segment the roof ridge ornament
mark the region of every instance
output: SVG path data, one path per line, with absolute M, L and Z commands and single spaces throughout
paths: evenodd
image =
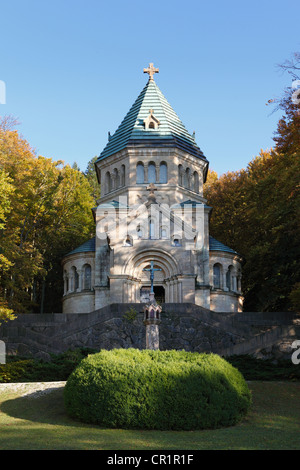
M 159 68 L 155 68 L 153 64 L 154 63 L 149 63 L 149 67 L 148 68 L 144 68 L 144 73 L 148 73 L 149 75 L 149 81 L 154 81 L 153 75 L 156 73 L 159 73 Z

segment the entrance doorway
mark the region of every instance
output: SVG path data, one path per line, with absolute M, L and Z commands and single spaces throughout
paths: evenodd
M 161 304 L 165 302 L 165 290 L 163 286 L 154 286 L 154 293 L 155 299 L 157 303 Z M 143 286 L 140 290 L 140 300 L 142 303 L 146 303 L 150 301 L 150 286 Z
M 165 290 L 163 286 L 154 286 L 154 293 L 155 299 L 159 305 L 160 304 L 165 303 Z

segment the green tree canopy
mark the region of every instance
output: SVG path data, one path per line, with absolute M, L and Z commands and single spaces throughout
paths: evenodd
M 243 276 L 243 290 L 245 297 L 244 306 L 246 310 L 261 311 L 295 309 L 300 310 L 300 195 L 300 104 L 292 101 L 292 87 L 289 88 L 279 102 L 277 109 L 283 109 L 285 114 L 279 121 L 274 137 L 275 147 L 269 151 L 263 151 L 248 164 L 247 168 L 236 172 L 229 172 L 217 178 L 208 178 L 208 184 L 204 186 L 204 194 L 213 209 L 211 220 L 211 234 L 236 250 L 244 257 Z M 297 77 L 300 54 L 295 54 L 295 60 L 286 64 L 287 70 L 293 70 L 293 78 Z
M 0 236 L 2 261 L 6 263 L 1 272 L 0 287 L 0 296 L 10 309 L 17 313 L 40 310 L 41 304 L 44 311 L 61 311 L 62 283 L 61 258 L 68 252 L 87 239 L 92 236 L 94 224 L 91 210 L 93 206 L 92 189 L 85 175 L 60 161 L 52 161 L 52 159 L 36 156 L 27 141 L 23 138 L 4 121 L 0 128 L 0 184 L 5 185 L 4 196 L 0 196 L 0 217 L 1 229 Z M 10 210 L 9 218 L 5 218 L 5 213 Z

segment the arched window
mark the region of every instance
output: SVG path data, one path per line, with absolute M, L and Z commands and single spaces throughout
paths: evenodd
M 144 176 L 144 167 L 143 163 L 139 162 L 137 165 L 136 170 L 136 180 L 137 184 L 143 184 L 145 179 Z
M 181 246 L 181 240 L 178 235 L 174 235 L 172 239 L 172 246 L 179 247 Z
M 188 189 L 190 188 L 190 170 L 191 169 L 187 168 L 184 174 L 184 187 Z
M 113 173 L 114 179 L 114 189 L 118 189 L 120 186 L 120 178 L 119 171 L 115 168 Z
M 156 168 L 155 163 L 151 162 L 150 162 L 148 166 L 148 182 L 151 183 L 156 183 Z
M 105 192 L 106 194 L 110 192 L 111 190 L 111 176 L 109 172 L 107 172 L 105 176 Z
M 193 190 L 197 193 L 199 193 L 199 176 L 197 172 L 195 171 L 193 174 Z
M 79 285 L 79 276 L 76 267 L 73 266 L 71 269 L 72 273 L 71 280 L 71 291 L 75 292 L 78 289 Z
M 163 163 L 160 163 L 159 183 L 166 184 L 168 180 L 167 173 L 167 164 L 165 162 L 161 162 Z
M 178 165 L 178 184 L 181 186 L 183 186 L 183 167 L 180 163 L 180 165 Z
M 233 290 L 233 286 L 232 277 L 233 265 L 229 266 L 227 271 L 226 274 L 226 287 L 227 287 L 229 291 L 231 291 Z
M 221 265 L 217 263 L 213 267 L 213 287 L 216 289 L 220 289 L 221 287 Z
M 125 186 L 125 165 L 122 165 L 121 168 L 121 186 Z
M 84 290 L 91 290 L 91 266 L 88 264 L 87 263 L 84 267 L 83 278 L 83 286 Z
M 169 238 L 168 237 L 168 231 L 167 227 L 163 226 L 160 229 L 160 238 L 165 239 Z
M 138 225 L 136 231 L 137 229 L 137 233 L 138 239 L 141 239 L 143 236 L 143 232 L 140 225 Z
M 154 239 L 156 238 L 155 235 L 155 222 L 154 220 L 150 218 L 149 221 L 149 237 L 150 239 Z

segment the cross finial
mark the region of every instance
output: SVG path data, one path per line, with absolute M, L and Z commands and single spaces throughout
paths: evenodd
M 153 63 L 150 63 L 148 68 L 144 68 L 144 73 L 148 73 L 149 75 L 149 80 L 154 80 L 153 77 L 153 76 L 155 73 L 159 73 L 159 69 L 154 67 Z

